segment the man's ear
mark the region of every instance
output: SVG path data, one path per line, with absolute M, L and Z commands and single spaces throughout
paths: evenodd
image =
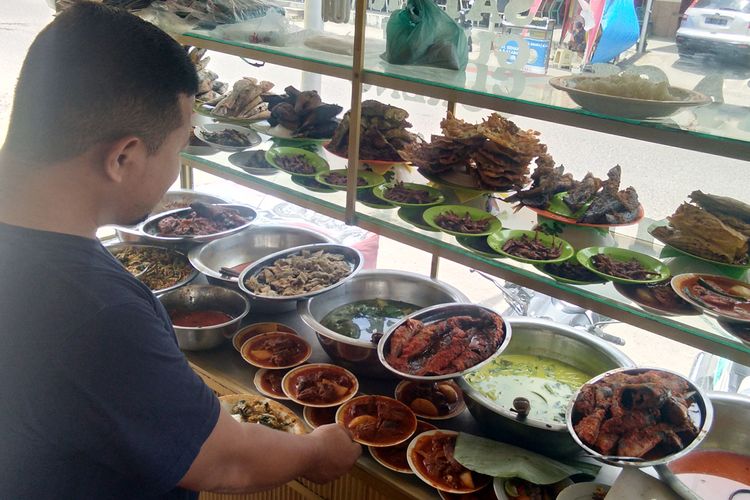
M 112 181 L 120 183 L 129 175 L 135 173 L 144 167 L 147 154 L 146 146 L 141 139 L 135 136 L 126 136 L 111 143 L 105 151 L 104 162 L 104 174 Z

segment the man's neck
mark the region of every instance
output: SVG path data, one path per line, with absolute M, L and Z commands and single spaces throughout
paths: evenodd
M 91 195 L 91 191 L 85 178 L 70 170 L 83 168 L 72 164 L 61 164 L 42 166 L 23 165 L 0 159 L 0 221 L 8 224 L 35 229 L 95 238 L 98 226 L 96 204 Z

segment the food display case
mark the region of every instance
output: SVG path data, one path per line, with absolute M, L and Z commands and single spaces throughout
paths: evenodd
M 489 30 L 473 29 L 471 35 L 479 57 L 473 57 L 465 71 L 389 64 L 380 57 L 385 47 L 383 38 L 372 30 L 385 24 L 382 12 L 374 12 L 365 0 L 355 0 L 350 51 L 326 52 L 312 44 L 280 46 L 226 38 L 205 30 L 171 32 L 180 43 L 315 74 L 346 80 L 352 85 L 348 117 L 351 133 L 348 138 L 348 160 L 321 146 L 320 141 L 309 148 L 327 161 L 331 169 L 349 168 L 346 189 L 313 190 L 288 175 L 261 176 L 251 174 L 233 164 L 227 151 L 206 155 L 183 154 L 182 188 L 192 188 L 193 168 L 278 198 L 430 253 L 432 276 L 439 276 L 439 259 L 447 259 L 696 348 L 750 366 L 750 345 L 741 338 L 749 328 L 730 329 L 716 316 L 687 313 L 667 314 L 657 308 L 640 305 L 622 289 L 626 283 L 592 281 L 588 283 L 557 279 L 544 267 L 517 259 L 498 259 L 491 248 L 479 248 L 449 233 L 409 223 L 408 210 L 382 210 L 375 199 L 363 204 L 357 190 L 357 173 L 377 159 L 360 157 L 360 125 L 363 119 L 363 86 L 376 86 L 447 102 L 447 110 L 453 114 L 459 104 L 547 121 L 586 130 L 591 130 L 647 142 L 747 161 L 750 156 L 750 109 L 720 100 L 683 103 L 669 110 L 670 116 L 634 118 L 615 115 L 612 107 L 584 109 L 564 90 L 555 90 L 549 83 L 552 76 L 527 73 L 522 70 L 528 51 L 521 50 L 512 64 L 486 47 L 496 47 L 502 36 L 515 36 Z M 316 486 L 300 480 L 272 493 L 252 495 L 247 498 L 432 498 L 436 493 L 414 479 L 389 472 L 366 455 L 349 475 L 330 485 Z M 675 251 L 650 235 L 656 222 L 648 217 L 648 205 L 625 230 L 612 224 L 591 231 L 608 240 L 607 246 L 636 252 L 653 260 L 667 261 L 674 274 L 690 272 L 695 259 Z M 254 392 L 247 367 L 229 346 L 218 351 L 187 354 L 192 366 L 218 394 Z M 526 230 L 555 217 L 526 207 L 514 212 L 509 205 L 503 205 L 503 228 Z M 717 266 L 716 271 L 747 282 L 747 266 Z M 504 13 L 514 26 L 525 26 L 521 11 Z M 458 425 L 473 425 L 471 419 L 461 419 Z M 202 498 L 219 498 L 205 493 Z

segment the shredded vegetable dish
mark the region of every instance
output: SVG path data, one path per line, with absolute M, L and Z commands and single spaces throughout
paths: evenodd
M 184 255 L 169 249 L 152 247 L 140 247 L 132 246 L 112 252 L 114 256 L 125 268 L 153 291 L 166 289 L 186 279 L 193 273 L 193 269 Z

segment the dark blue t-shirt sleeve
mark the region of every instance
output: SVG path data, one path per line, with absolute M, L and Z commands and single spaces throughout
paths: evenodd
M 146 301 L 104 308 L 84 328 L 78 337 L 86 341 L 77 346 L 78 359 L 75 366 L 76 376 L 71 378 L 70 396 L 78 400 L 80 410 L 76 416 L 81 420 L 70 428 L 84 429 L 84 435 L 70 436 L 70 443 L 107 467 L 119 471 L 142 485 L 145 491 L 156 494 L 171 490 L 185 474 L 217 422 L 220 405 L 215 395 L 192 370 L 163 321 Z

